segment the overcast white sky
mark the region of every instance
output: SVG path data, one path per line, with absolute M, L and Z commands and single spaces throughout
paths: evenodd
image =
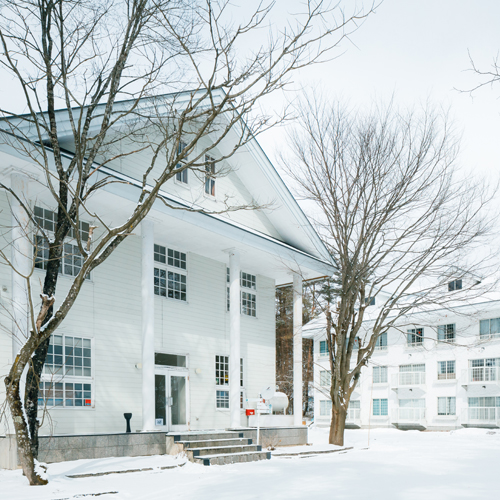
M 500 164 L 499 152 L 500 122 L 500 86 L 484 88 L 474 93 L 473 97 L 455 89 L 470 89 L 482 80 L 470 70 L 469 52 L 478 66 L 487 69 L 500 49 L 500 0 L 384 0 L 376 10 L 351 37 L 352 43 L 346 41 L 342 45 L 345 52 L 338 59 L 306 71 L 296 80 L 304 85 L 319 85 L 336 97 L 346 100 L 352 106 L 360 105 L 368 107 L 375 100 L 387 102 L 394 93 L 396 104 L 410 107 L 429 100 L 435 105 L 449 109 L 457 127 L 463 134 L 460 162 L 468 171 L 498 172 Z M 259 140 L 272 159 L 282 143 L 283 131 L 271 131 Z M 278 9 L 293 10 L 299 4 L 299 0 L 278 1 Z M 349 7 L 353 2 L 343 2 Z

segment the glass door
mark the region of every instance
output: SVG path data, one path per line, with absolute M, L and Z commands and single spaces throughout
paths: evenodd
M 157 367 L 155 375 L 155 424 L 157 428 L 163 428 L 168 431 L 181 431 L 188 430 L 189 425 L 188 404 L 188 373 L 183 371 L 163 369 Z

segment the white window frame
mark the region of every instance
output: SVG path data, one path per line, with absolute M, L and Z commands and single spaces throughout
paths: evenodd
M 437 372 L 437 380 L 440 381 L 452 380 L 456 380 L 456 360 L 445 360 L 443 361 L 437 361 L 438 365 Z M 449 371 L 451 364 L 453 367 L 453 372 Z M 445 371 L 441 373 L 443 366 Z
M 320 417 L 331 417 L 332 407 L 332 401 L 328 399 L 324 400 L 319 400 L 319 409 Z
M 218 411 L 229 411 L 229 381 L 230 373 L 229 356 L 224 354 L 216 354 L 214 360 L 215 401 L 215 409 Z M 245 365 L 244 358 L 240 358 L 240 410 L 245 410 L 245 400 L 246 402 L 245 394 L 246 392 L 244 383 L 245 379 Z M 224 367 L 223 373 L 227 376 L 227 383 L 220 383 L 220 376 L 218 384 L 217 379 L 217 364 L 221 362 L 221 357 L 223 365 L 227 365 L 227 371 Z M 219 396 L 219 392 L 227 392 L 227 397 L 228 407 L 218 407 L 219 401 L 222 401 Z
M 453 324 L 448 324 L 438 325 L 438 330 L 437 339 L 438 343 L 442 342 L 447 343 L 456 343 L 456 323 L 451 323 Z M 450 337 L 451 333 L 453 334 L 451 339 Z M 452 329 L 452 332 L 448 331 Z M 441 335 L 444 338 L 440 338 Z
M 206 196 L 214 200 L 216 196 L 216 191 L 215 164 L 215 158 L 210 155 L 205 154 L 205 167 L 204 188 L 204 192 Z
M 174 179 L 176 183 L 186 188 L 189 184 L 189 175 L 188 177 L 189 168 L 182 171 L 175 173 Z M 187 143 L 180 139 L 177 150 L 177 155 L 180 155 L 185 148 L 187 147 Z M 187 156 L 182 160 L 176 164 L 175 170 L 176 170 L 182 167 L 184 162 L 188 160 Z
M 329 370 L 320 370 L 319 375 L 319 385 L 322 387 L 330 387 L 331 385 L 331 371 Z
M 325 358 L 329 356 L 329 352 L 328 341 L 326 340 L 320 340 L 319 343 L 319 356 Z M 322 352 L 322 345 L 326 346 L 325 347 L 325 352 Z
M 372 417 L 384 418 L 388 418 L 389 414 L 389 402 L 388 398 L 373 398 L 372 401 Z M 385 401 L 386 403 L 386 414 L 382 414 L 382 402 Z M 375 401 L 379 401 L 379 412 L 375 414 Z
M 154 264 L 154 278 L 163 279 L 159 274 L 163 271 L 165 274 L 165 287 L 161 287 L 159 282 L 158 287 L 155 283 L 153 292 L 155 296 L 165 299 L 171 300 L 177 303 L 183 303 L 187 304 L 189 300 L 188 274 L 189 262 L 188 253 L 176 249 L 168 246 L 155 243 L 153 248 Z M 185 291 L 179 290 L 180 298 L 175 297 L 176 290 L 172 288 L 172 294 L 175 296 L 169 297 L 169 282 L 175 280 L 169 280 L 169 273 L 176 274 L 184 277 L 185 283 L 181 281 L 175 281 L 175 283 L 180 283 L 185 285 Z M 180 255 L 178 260 L 174 255 L 170 258 L 169 252 L 178 252 Z M 161 260 L 156 260 L 156 255 L 164 256 L 165 262 Z M 156 287 L 161 293 L 161 289 L 165 288 L 165 295 L 156 292 Z M 182 264 L 180 267 L 175 265 L 176 259 Z M 169 259 L 172 258 L 173 264 L 169 264 Z M 185 299 L 181 299 L 184 292 Z M 182 265 L 183 261 L 185 264 L 185 269 Z M 180 257 L 184 255 L 184 259 Z M 158 276 L 156 276 L 158 270 Z M 162 248 L 164 252 L 161 251 Z
M 372 376 L 373 384 L 377 384 L 378 385 L 383 384 L 387 384 L 388 382 L 388 367 L 386 366 L 373 366 Z M 381 376 L 385 373 L 385 377 Z M 376 375 L 377 372 L 377 377 Z
M 500 326 L 500 318 L 493 318 L 489 319 L 480 320 L 479 325 L 479 338 L 482 340 L 487 339 L 500 338 L 500 328 L 494 328 L 499 330 L 495 333 L 491 333 L 492 327 L 491 329 L 492 322 L 498 323 L 498 326 Z M 486 330 L 486 324 L 487 326 L 488 333 L 482 333 L 482 331 Z
M 79 274 L 79 270 L 76 274 L 66 272 L 66 260 L 69 256 L 72 261 L 70 265 L 74 270 L 74 257 L 81 258 L 83 265 L 83 258 L 80 254 L 76 239 L 74 236 L 74 228 L 71 227 L 68 235 L 63 241 L 59 271 L 59 275 L 66 277 L 73 278 Z M 48 255 L 48 242 L 43 234 L 39 234 L 35 231 L 33 239 L 33 246 L 34 268 L 42 272 L 46 270 Z M 34 211 L 35 217 L 40 225 L 49 237 L 54 235 L 54 230 L 57 217 L 57 213 L 47 209 L 34 205 Z M 79 231 L 82 244 L 88 240 L 90 227 L 90 223 L 79 220 Z M 87 273 L 85 280 L 91 281 L 91 273 Z M 71 253 L 67 253 L 67 248 L 70 244 L 72 248 Z M 39 210 L 43 212 L 42 216 L 36 215 Z M 42 263 L 41 267 L 37 265 L 38 261 Z M 45 216 L 51 214 L 52 219 Z M 84 240 L 84 235 L 87 235 L 87 240 Z M 48 226 L 53 225 L 53 230 Z M 37 256 L 41 251 L 41 257 Z
M 456 417 L 456 396 L 445 396 L 443 397 L 437 397 L 437 417 Z M 440 413 L 440 401 L 444 400 L 445 411 Z
M 379 335 L 376 341 L 375 350 L 376 351 L 384 351 L 388 349 L 387 340 L 388 342 L 388 335 L 387 330 Z M 382 343 L 382 339 L 385 339 L 385 344 Z
M 406 346 L 409 348 L 414 348 L 423 347 L 424 339 L 424 327 L 416 327 L 412 329 L 407 329 L 406 339 L 407 341 Z
M 64 392 L 63 395 L 63 405 L 57 405 L 45 406 L 45 397 L 40 405 L 40 394 L 39 397 L 39 404 L 40 408 L 64 410 L 83 410 L 87 411 L 95 408 L 95 352 L 94 339 L 90 337 L 71 334 L 67 334 L 63 332 L 53 336 L 62 337 L 62 351 L 63 369 L 61 372 L 51 373 L 45 372 L 45 368 L 49 365 L 44 365 L 44 369 L 40 378 L 40 384 L 57 384 L 62 383 Z M 90 341 L 90 375 L 69 375 L 64 372 L 66 353 L 66 338 L 75 338 Z M 90 384 L 91 404 L 87 406 L 66 406 L 66 384 Z M 86 347 L 82 344 L 82 349 Z M 85 400 L 87 398 L 81 397 Z M 54 356 L 57 354 L 51 354 Z M 84 391 L 83 387 L 82 392 Z
M 257 280 L 255 275 L 241 271 L 240 274 L 240 312 L 243 316 L 255 318 L 257 317 Z M 246 306 L 244 309 L 244 302 L 250 302 L 250 307 Z M 248 314 L 247 310 L 254 313 L 252 314 Z M 251 307 L 253 303 L 254 307 Z

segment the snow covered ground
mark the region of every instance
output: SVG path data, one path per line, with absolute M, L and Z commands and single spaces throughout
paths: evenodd
M 0 500 L 61 500 L 66 499 L 133 500 L 180 499 L 184 500 L 309 499 L 314 500 L 331 499 L 402 500 L 491 499 L 500 498 L 500 430 L 466 429 L 450 432 L 436 432 L 400 431 L 393 429 L 371 429 L 369 447 L 367 430 L 346 430 L 346 446 L 354 446 L 352 450 L 336 453 L 288 457 L 273 456 L 271 461 L 207 467 L 191 463 L 172 469 L 159 468 L 184 463 L 185 459 L 166 456 L 85 460 L 48 465 L 49 485 L 41 487 L 29 487 L 19 471 L 0 470 Z M 313 446 L 278 449 L 276 453 L 336 449 L 327 444 L 327 429 L 310 429 L 310 440 Z M 67 478 L 68 475 L 147 468 L 151 471 L 124 473 L 82 478 Z

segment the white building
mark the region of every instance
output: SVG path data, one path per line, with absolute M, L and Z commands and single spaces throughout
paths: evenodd
M 347 427 L 390 427 L 438 430 L 466 427 L 500 427 L 500 301 L 489 301 L 475 304 L 415 313 L 400 321 L 400 327 L 390 329 L 381 336 L 376 349 L 367 366 L 362 368 L 360 380 L 352 395 L 348 411 Z M 331 401 L 329 396 L 330 368 L 324 329 L 320 321 L 304 327 L 304 336 L 314 337 L 314 375 L 315 397 L 314 415 L 316 423 L 329 425 L 331 416 Z M 366 321 L 364 326 L 369 329 L 370 322 Z
M 211 179 L 208 191 L 205 177 L 188 170 L 169 181 L 161 195 L 173 206 L 190 205 L 216 211 L 229 196 L 234 204 L 274 202 L 269 209 L 214 215 L 175 210 L 158 201 L 137 233 L 127 238 L 106 262 L 91 273 L 69 315 L 52 339 L 41 383 L 40 402 L 49 408 L 50 419 L 46 418 L 40 434 L 108 433 L 125 431 L 124 412 L 132 413 L 132 430 L 166 430 L 217 429 L 246 424 L 242 402 L 245 397 L 257 397 L 263 387 L 275 384 L 275 285 L 302 280 L 292 272 L 299 269 L 305 279 L 327 274 L 331 268 L 325 247 L 255 139 L 227 163 L 228 176 Z M 10 144 L 13 138 L 0 141 L 0 181 L 15 190 L 29 202 L 46 230 L 51 231 L 55 209 L 40 168 Z M 137 197 L 149 151 L 142 151 L 105 165 L 99 175 L 108 175 L 127 182 L 109 185 L 93 197 L 90 208 L 110 224 L 125 221 Z M 26 335 L 25 285 L 8 265 L 0 265 L 1 312 L 0 349 L 0 406 L 5 400 L 4 378 L 20 345 L 15 339 Z M 0 225 L 4 228 L 2 246 L 16 260 L 30 264 L 34 258 L 32 240 L 26 238 L 14 247 L 10 244 L 24 212 L 5 190 L 0 190 Z M 66 255 L 55 298 L 64 296 L 80 264 L 68 238 Z M 32 283 L 36 300 L 44 270 L 35 268 Z M 219 148 L 230 151 L 234 141 L 229 134 Z M 83 233 L 92 221 L 81 216 Z M 65 146 L 71 158 L 72 144 L 68 137 Z M 64 130 L 64 115 L 60 115 L 60 130 Z M 42 259 L 35 264 L 43 269 Z

